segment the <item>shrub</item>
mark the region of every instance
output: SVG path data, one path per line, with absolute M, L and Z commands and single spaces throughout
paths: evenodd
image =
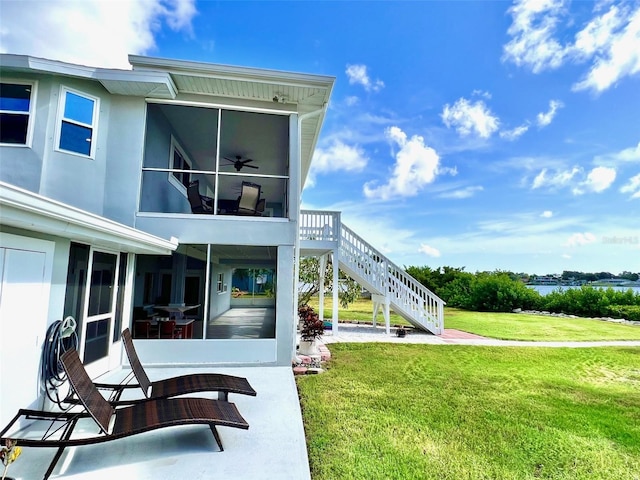
M 608 316 L 618 318 L 623 318 L 627 320 L 640 321 L 640 305 L 610 305 L 608 309 Z
M 528 288 L 520 281 L 511 279 L 506 273 L 483 273 L 477 275 L 471 287 L 471 304 L 473 310 L 482 311 L 509 312 L 516 308 L 529 309 L 537 308 L 540 302 L 540 295 L 535 291 Z
M 439 289 L 438 295 L 450 306 L 465 309 L 472 309 L 472 303 L 471 296 L 472 288 L 475 278 L 473 274 L 465 272 L 460 272 L 454 279 Z
M 483 311 L 508 312 L 516 308 L 529 309 L 538 309 L 542 301 L 540 293 L 527 287 L 519 280 L 515 280 L 506 272 L 488 272 L 472 274 L 467 272 L 457 271 L 454 279 L 442 286 L 437 293 L 449 306 L 470 310 Z

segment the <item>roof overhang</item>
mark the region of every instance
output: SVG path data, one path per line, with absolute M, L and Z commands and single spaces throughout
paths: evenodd
M 0 64 L 3 69 L 10 69 L 16 71 L 28 72 L 88 79 L 100 82 L 109 93 L 119 95 L 128 95 L 168 99 L 176 98 L 177 90 L 170 75 L 166 72 L 156 71 L 136 72 L 132 70 L 99 68 L 22 55 L 2 54 L 0 58 Z
M 169 73 L 179 93 L 189 95 L 206 95 L 250 101 L 264 102 L 286 108 L 291 112 L 293 106 L 300 117 L 300 139 L 302 186 L 306 179 L 319 136 L 335 81 L 335 77 L 329 76 L 245 67 L 176 60 L 130 55 L 129 60 L 135 72 L 165 71 Z
M 0 181 L 0 218 L 2 225 L 58 236 L 74 241 L 130 253 L 169 255 L 177 248 L 179 242 L 175 239 L 167 240 L 107 219 L 103 217 L 78 209 Z
M 22 55 L 0 54 L 0 65 L 3 69 L 69 76 L 94 80 L 101 83 L 108 92 L 115 95 L 127 95 L 162 100 L 175 100 L 181 95 L 189 96 L 198 95 L 207 103 L 206 97 L 231 99 L 248 102 L 262 102 L 289 112 L 296 111 L 300 119 L 300 141 L 302 186 L 307 176 L 335 81 L 336 77 L 283 71 L 130 55 L 129 60 L 133 70 L 110 69 L 91 67 Z

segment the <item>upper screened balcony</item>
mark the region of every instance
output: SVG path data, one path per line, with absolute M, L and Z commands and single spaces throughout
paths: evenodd
M 288 217 L 289 163 L 289 115 L 249 112 L 187 105 L 148 103 L 140 207 L 140 212 L 175 214 L 246 215 Z

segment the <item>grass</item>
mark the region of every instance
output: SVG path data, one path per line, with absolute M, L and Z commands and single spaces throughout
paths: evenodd
M 457 329 L 493 338 L 513 340 L 554 341 L 575 341 L 640 340 L 640 326 L 618 324 L 599 320 L 579 318 L 575 319 L 538 315 L 503 313 L 476 312 L 445 308 L 445 328 Z
M 467 311 L 445 307 L 445 328 L 456 329 L 492 338 L 511 340 L 552 341 L 589 341 L 612 340 L 640 340 L 640 326 L 624 325 L 596 320 L 579 318 L 575 319 L 537 315 Z M 341 321 L 356 321 L 364 323 L 372 323 L 373 302 L 367 299 L 359 299 L 346 309 L 339 308 L 339 317 Z M 410 325 L 403 318 L 393 312 L 390 317 L 391 325 Z M 325 318 L 331 318 L 332 298 L 325 298 Z M 318 310 L 318 298 L 313 298 L 309 305 Z M 379 312 L 378 319 L 379 324 L 384 324 L 384 317 Z
M 586 348 L 582 349 L 449 346 L 394 344 L 333 344 L 330 368 L 322 375 L 297 377 L 313 480 L 428 479 L 505 479 L 638 480 L 640 476 L 640 348 Z
M 339 317 L 340 321 L 347 321 L 367 323 L 372 323 L 373 305 L 373 300 L 361 298 L 351 304 L 345 309 L 339 306 Z M 325 319 L 331 319 L 332 315 L 332 308 L 333 302 L 331 297 L 325 297 L 324 314 Z M 390 317 L 390 321 L 392 325 L 409 325 L 411 324 L 399 315 L 391 312 Z M 308 304 L 318 312 L 318 297 L 313 297 Z M 382 311 L 379 311 L 377 320 L 380 324 L 384 324 L 384 317 Z

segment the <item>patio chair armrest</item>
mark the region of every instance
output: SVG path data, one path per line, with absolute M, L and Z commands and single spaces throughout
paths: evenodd
M 113 384 L 95 383 L 96 388 L 103 391 L 112 392 L 108 395 L 107 399 L 110 403 L 114 404 L 119 402 L 120 398 L 126 389 L 137 389 L 141 388 L 139 384 Z

